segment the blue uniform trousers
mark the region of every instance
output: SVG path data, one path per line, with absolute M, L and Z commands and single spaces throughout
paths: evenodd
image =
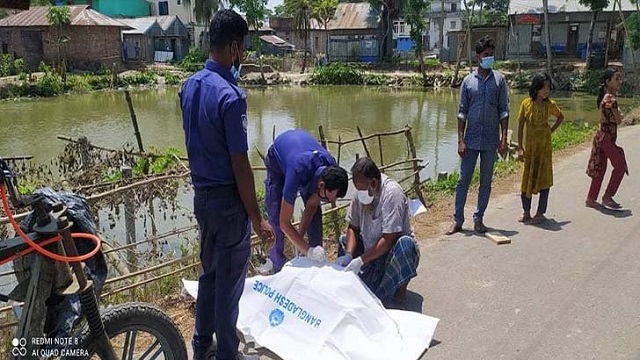
M 238 351 L 239 341 L 236 331 L 236 326 L 239 309 L 238 305 L 244 286 L 251 249 L 251 228 L 249 218 L 235 185 L 195 190 L 194 209 L 200 232 L 200 258 L 202 265 L 202 272 L 200 276 L 196 306 L 196 319 L 193 346 L 199 348 L 210 348 L 212 341 L 212 334 L 216 334 L 218 347 L 216 359 L 235 359 Z

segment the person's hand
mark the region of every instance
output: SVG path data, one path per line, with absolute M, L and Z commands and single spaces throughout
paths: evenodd
M 507 156 L 508 152 L 508 148 L 506 140 L 502 140 L 500 143 L 500 145 L 498 151 L 500 155 L 504 158 Z
M 358 257 L 350 261 L 349 264 L 345 267 L 344 271 L 351 271 L 357 275 L 359 274 L 361 269 L 364 264 L 364 263 L 361 257 Z
M 263 242 L 269 246 L 271 246 L 275 238 L 275 233 L 268 221 L 262 219 L 259 224 L 253 224 L 253 228 L 254 232 L 258 235 Z
M 343 267 L 347 266 L 351 261 L 353 259 L 351 254 L 350 253 L 346 253 L 345 255 L 339 257 L 335 262 L 336 265 Z
M 310 259 L 319 262 L 325 262 L 327 261 L 327 257 L 325 252 L 322 246 L 316 246 L 314 247 L 310 247 L 307 251 L 306 257 Z
M 517 161 L 524 161 L 525 152 L 523 148 L 520 145 L 517 150 Z
M 467 151 L 466 144 L 463 142 L 465 141 L 459 141 L 458 144 L 458 155 L 462 158 L 464 158 L 466 155 L 466 149 Z

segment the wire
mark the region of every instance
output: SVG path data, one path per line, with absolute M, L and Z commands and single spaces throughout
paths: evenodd
M 55 236 L 44 241 L 41 246 L 30 239 L 22 230 L 14 218 L 8 204 L 6 192 L 4 186 L 0 186 L 0 194 L 5 212 L 16 233 L 31 247 L 7 258 L 0 260 L 0 265 L 31 252 L 35 250 L 42 255 L 51 259 L 63 262 L 82 262 L 94 256 L 101 249 L 101 242 L 100 238 L 92 234 L 86 233 L 71 233 L 71 237 L 74 239 L 84 238 L 92 241 L 97 245 L 93 250 L 86 254 L 77 256 L 65 256 L 51 252 L 43 248 L 45 245 L 62 240 L 60 235 Z

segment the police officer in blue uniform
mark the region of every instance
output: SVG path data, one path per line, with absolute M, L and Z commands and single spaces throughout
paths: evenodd
M 270 222 L 275 232 L 275 245 L 270 249 L 269 254 L 276 272 L 280 271 L 286 261 L 284 253 L 284 234 L 288 237 L 300 252 L 310 258 L 318 261 L 327 260 L 322 245 L 322 223 L 321 202 L 332 202 L 345 196 L 348 186 L 348 176 L 346 170 L 336 165 L 336 160 L 315 138 L 305 131 L 297 129 L 284 132 L 278 136 L 270 147 L 265 162 L 267 172 L 265 200 Z M 305 205 L 298 231 L 291 223 L 295 201 L 299 192 Z M 308 244 L 302 237 L 306 232 L 308 236 Z
M 247 23 L 240 15 L 231 10 L 221 10 L 215 14 L 210 26 L 210 57 L 204 68 L 185 81 L 180 94 L 183 124 L 194 192 L 194 211 L 200 230 L 200 257 L 202 265 L 196 305 L 196 324 L 192 343 L 195 359 L 234 359 L 243 357 L 238 351 L 239 341 L 236 331 L 238 312 L 238 303 L 243 290 L 251 249 L 251 228 L 266 241 L 270 241 L 272 230 L 268 223 L 261 217 L 255 191 L 254 177 L 248 158 L 246 93 L 237 85 L 240 64 L 244 54 L 243 43 L 248 31 Z M 217 348 L 213 341 L 214 332 L 217 338 Z

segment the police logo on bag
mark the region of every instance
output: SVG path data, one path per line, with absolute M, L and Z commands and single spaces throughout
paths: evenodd
M 280 325 L 283 322 L 284 318 L 284 314 L 281 310 L 277 309 L 273 309 L 269 315 L 269 323 L 271 327 L 275 327 Z

